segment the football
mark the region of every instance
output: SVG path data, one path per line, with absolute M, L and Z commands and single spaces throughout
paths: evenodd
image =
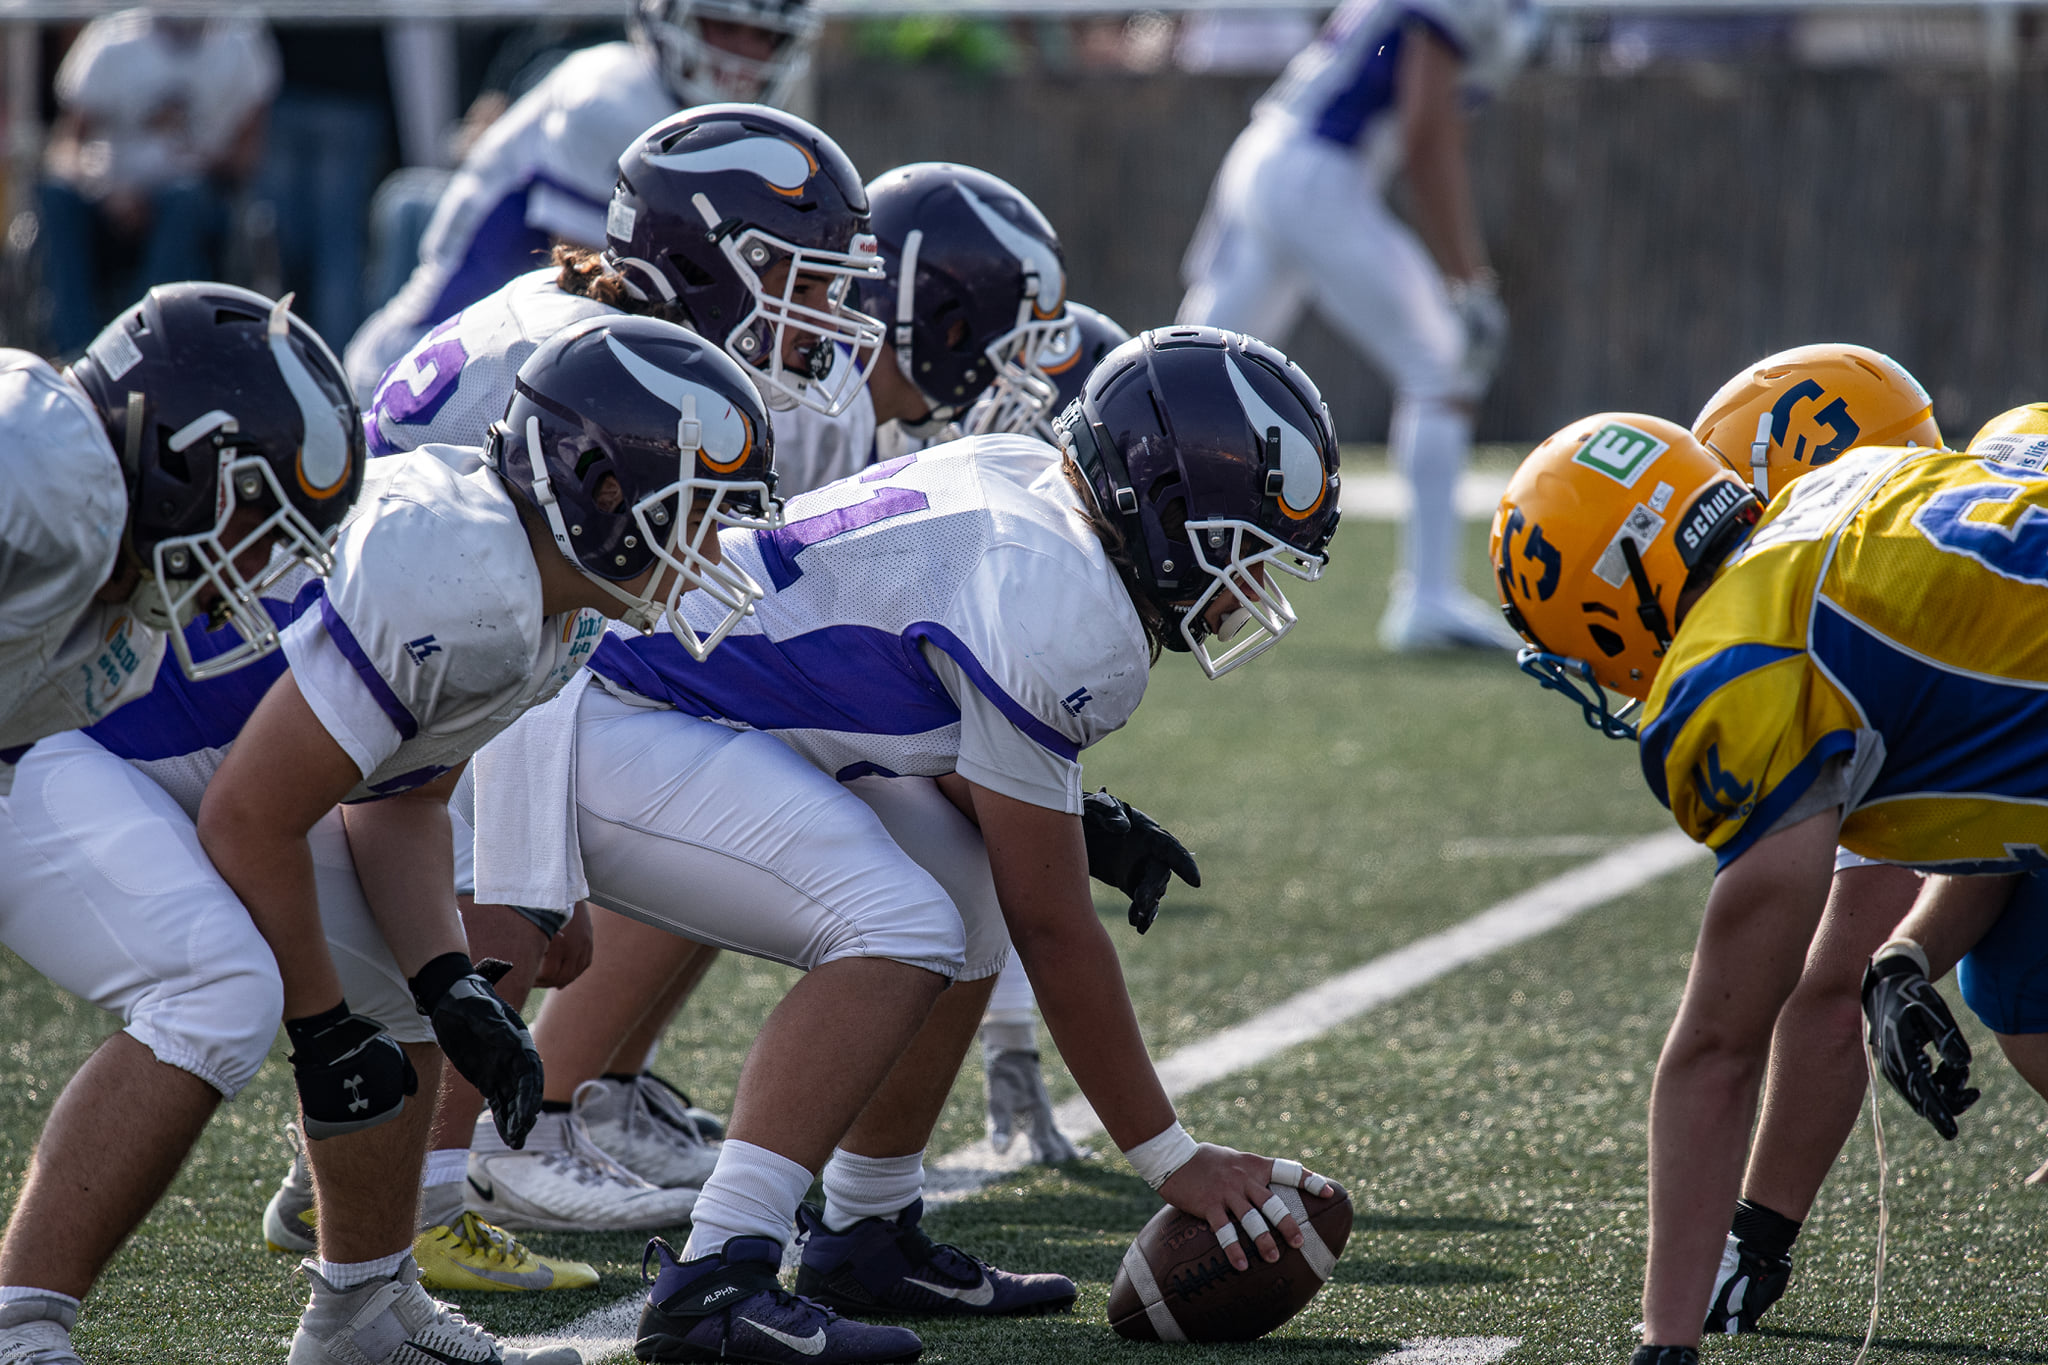
M 1122 1337 L 1142 1341 L 1231 1342 L 1258 1339 L 1286 1322 L 1310 1301 L 1328 1279 L 1348 1240 L 1354 1215 L 1348 1194 L 1333 1182 L 1322 1197 L 1281 1184 L 1271 1187 L 1287 1206 L 1304 1233 L 1304 1247 L 1295 1250 L 1281 1242 L 1278 1262 L 1265 1263 L 1249 1245 L 1250 1269 L 1235 1271 L 1207 1222 L 1170 1206 L 1163 1207 L 1147 1224 L 1126 1252 L 1111 1291 L 1106 1312 L 1111 1326 Z

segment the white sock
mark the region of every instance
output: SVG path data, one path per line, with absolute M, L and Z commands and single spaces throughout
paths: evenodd
M 717 1164 L 692 1212 L 692 1228 L 683 1253 L 686 1260 L 718 1253 L 734 1237 L 762 1235 L 786 1246 L 790 1240 L 795 1214 L 814 1178 L 806 1167 L 755 1144 L 729 1139 L 722 1144 Z
M 924 1151 L 899 1157 L 867 1157 L 836 1148 L 822 1175 L 826 1197 L 825 1222 L 828 1229 L 841 1232 L 864 1217 L 892 1217 L 922 1196 Z
M 1401 564 L 1417 601 L 1439 600 L 1458 591 L 1461 577 L 1459 555 L 1462 529 L 1455 502 L 1456 490 L 1470 447 L 1472 419 L 1444 401 L 1400 400 L 1396 404 L 1390 431 L 1391 459 L 1409 482 L 1413 503 L 1402 537 Z
M 348 1291 L 375 1280 L 393 1277 L 412 1254 L 408 1249 L 375 1260 L 351 1263 L 337 1263 L 321 1258 L 316 1260 L 316 1268 L 321 1277 L 337 1291 Z
M 986 1008 L 987 1016 L 992 1023 L 1007 1016 L 1026 1015 L 1035 1016 L 1036 1010 L 1035 997 L 1024 969 L 1013 953 L 998 977 Z
M 0 1286 L 0 1307 L 19 1301 L 39 1299 L 54 1300 L 75 1311 L 79 1308 L 81 1300 L 58 1291 L 30 1286 Z
M 464 1180 L 466 1176 L 469 1148 L 439 1149 L 428 1152 L 423 1168 L 421 1184 L 423 1189 L 439 1185 L 458 1183 Z

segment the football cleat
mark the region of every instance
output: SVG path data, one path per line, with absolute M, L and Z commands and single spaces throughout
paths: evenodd
M 429 1295 L 419 1284 L 419 1267 L 409 1257 L 396 1274 L 344 1291 L 330 1286 L 310 1260 L 301 1264 L 314 1289 L 289 1346 L 288 1365 L 583 1365 L 580 1350 L 558 1345 L 529 1350 L 501 1346 L 487 1331 Z
M 696 1105 L 688 1094 L 673 1083 L 651 1071 L 641 1071 L 635 1079 L 642 1090 L 646 1101 L 655 1111 L 681 1126 L 693 1126 L 699 1137 L 708 1142 L 722 1141 L 725 1135 L 725 1121 L 717 1115 Z
M 777 1278 L 782 1252 L 780 1244 L 763 1236 L 730 1239 L 720 1253 L 680 1263 L 662 1239 L 650 1240 L 643 1261 L 643 1278 L 649 1258 L 659 1266 L 639 1323 L 633 1354 L 644 1362 L 730 1361 L 775 1365 L 853 1365 L 870 1362 L 908 1362 L 918 1359 L 924 1346 L 916 1334 L 904 1328 L 871 1325 L 846 1319 L 810 1299 L 782 1290 Z
M 296 1123 L 288 1122 L 285 1127 L 286 1138 L 292 1150 L 292 1159 L 288 1172 L 266 1205 L 263 1221 L 266 1246 L 271 1252 L 307 1255 L 316 1249 L 317 1219 L 312 1181 L 302 1136 Z
M 694 1188 L 662 1189 L 633 1174 L 592 1143 L 577 1115 L 545 1115 L 522 1150 L 512 1151 L 498 1141 L 487 1112 L 480 1120 L 468 1164 L 466 1205 L 489 1221 L 503 1228 L 562 1231 L 646 1230 L 687 1224 L 700 1192 Z
M 1071 1279 L 1055 1273 L 1021 1274 L 1001 1270 L 948 1244 L 936 1243 L 919 1227 L 924 1202 L 920 1198 L 892 1219 L 873 1217 L 860 1220 L 843 1232 L 830 1232 L 821 1215 L 808 1206 L 800 1207 L 801 1259 L 796 1282 L 797 1293 L 831 1308 L 851 1312 L 935 1316 L 1019 1316 L 1063 1311 L 1073 1304 L 1077 1290 Z
M 1388 604 L 1377 629 L 1382 647 L 1398 654 L 1465 650 L 1514 652 L 1523 642 L 1494 609 L 1463 589 L 1418 598 L 1405 575 L 1396 576 Z
M 1756 1332 L 1761 1316 L 1787 1291 L 1793 1264 L 1789 1255 L 1769 1257 L 1742 1243 L 1732 1231 L 1727 1238 L 1703 1331 L 1709 1334 L 1732 1334 Z
M 576 1089 L 573 1106 L 592 1142 L 623 1167 L 647 1182 L 665 1188 L 701 1187 L 718 1163 L 719 1146 L 704 1140 L 670 1093 L 638 1078 L 628 1082 L 602 1078 L 584 1082 Z M 657 1105 L 656 1094 L 670 1103 Z
M 0 1365 L 84 1365 L 72 1346 L 70 1331 L 75 1324 L 77 1310 L 72 1305 L 53 1298 L 37 1297 L 12 1301 L 0 1306 Z
M 467 1210 L 452 1224 L 437 1225 L 417 1233 L 412 1251 L 420 1266 L 422 1285 L 444 1291 L 535 1291 L 588 1288 L 598 1283 L 599 1275 L 592 1265 L 578 1261 L 540 1256 L 505 1230 L 489 1223 Z

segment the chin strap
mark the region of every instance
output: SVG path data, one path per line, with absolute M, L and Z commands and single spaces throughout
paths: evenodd
M 1625 535 L 1620 539 L 1620 548 L 1633 586 L 1638 596 L 1637 612 L 1643 624 L 1657 642 L 1657 654 L 1660 658 L 1669 648 L 1673 635 L 1666 614 L 1658 601 L 1643 564 L 1640 551 L 1633 537 Z
M 542 450 L 538 415 L 529 414 L 524 429 L 535 497 L 559 551 L 584 578 L 627 606 L 619 619 L 637 631 L 648 632 L 661 618 L 665 609 L 659 604 L 627 592 L 614 583 L 590 573 L 578 557 L 552 487 Z

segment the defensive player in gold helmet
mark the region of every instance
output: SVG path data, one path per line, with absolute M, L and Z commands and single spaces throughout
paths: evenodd
M 1745 475 L 1766 502 L 1804 473 L 1834 462 L 1844 451 L 1856 446 L 1941 446 L 1942 438 L 1926 390 L 1898 362 L 1875 350 L 1845 343 L 1819 343 L 1777 352 L 1736 373 L 1708 402 L 1693 424 L 1693 434 L 1732 468 Z
M 1987 421 L 1972 438 L 1967 449 L 1975 453 L 1989 439 L 2000 436 L 2048 436 L 2048 402 L 2035 402 L 2014 407 Z
M 1625 716 L 1649 693 L 1687 594 L 1701 588 L 1758 517 L 1761 504 L 1746 484 L 1680 425 L 1657 417 L 1604 412 L 1573 423 L 1547 439 L 1523 462 L 1506 489 L 1492 524 L 1491 553 L 1507 620 L 1531 645 L 1520 654 L 1521 667 L 1544 685 L 1582 704 L 1589 724 L 1613 738 L 1635 738 Z M 1607 694 L 1611 690 L 1630 700 L 1617 709 Z

